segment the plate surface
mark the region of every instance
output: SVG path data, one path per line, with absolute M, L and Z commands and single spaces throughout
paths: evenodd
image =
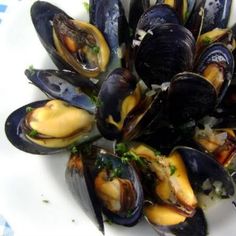
M 33 2 L 32 0 L 0 0 L 0 85 L 1 96 L 0 125 L 0 215 L 3 215 L 11 226 L 15 236 L 70 236 L 87 235 L 96 236 L 101 234 L 82 211 L 77 203 L 73 198 L 67 187 L 64 177 L 65 168 L 69 153 L 64 153 L 59 155 L 49 156 L 40 156 L 28 154 L 18 150 L 11 145 L 6 138 L 4 131 L 4 124 L 7 117 L 12 111 L 25 104 L 45 98 L 45 95 L 32 85 L 29 84 L 24 74 L 24 70 L 31 65 L 39 69 L 51 69 L 55 68 L 39 41 L 30 19 L 30 8 Z M 236 230 L 235 226 L 236 218 L 236 209 L 232 203 L 233 199 L 223 201 L 219 204 L 209 209 L 206 213 L 209 225 L 209 236 L 236 236 Z M 157 235 L 146 222 L 142 221 L 136 226 L 131 228 L 105 224 L 106 236 L 129 236 L 134 235 L 139 236 L 147 235 L 152 236 Z M 74 17 L 78 17 L 88 20 L 88 16 L 86 11 L 83 6 L 83 0 L 50 1 L 60 7 L 70 15 Z M 231 15 L 231 23 L 235 19 Z M 234 4 L 233 9 L 236 9 L 234 0 Z

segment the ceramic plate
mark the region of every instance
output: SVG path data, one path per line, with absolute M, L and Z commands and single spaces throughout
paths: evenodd
M 68 159 L 69 153 L 64 153 L 51 156 L 41 156 L 28 154 L 14 148 L 7 140 L 4 131 L 4 124 L 7 117 L 12 111 L 23 105 L 37 100 L 44 99 L 45 95 L 27 81 L 23 71 L 31 65 L 39 69 L 51 69 L 55 68 L 41 44 L 32 25 L 30 17 L 30 10 L 33 0 L 0 0 L 0 99 L 1 106 L 0 113 L 0 125 L 1 125 L 0 136 L 0 214 L 5 218 L 12 229 L 15 236 L 55 236 L 102 235 L 83 212 L 78 204 L 69 191 L 64 178 L 66 163 Z M 207 210 L 206 214 L 209 226 L 209 236 L 236 236 L 236 231 L 235 225 L 236 219 L 236 209 L 232 202 L 234 199 L 221 201 L 222 202 Z M 147 235 L 152 236 L 157 235 L 145 221 L 141 221 L 137 226 L 130 228 L 113 225 L 105 224 L 105 231 L 107 236 L 132 236 L 130 235 L 140 236 Z M 56 0 L 51 2 L 64 10 L 70 15 L 88 20 L 88 16 L 83 4 L 83 0 Z M 1 226 L 0 228 L 0 235 L 4 235 Z M 234 13 L 236 9 L 234 5 Z

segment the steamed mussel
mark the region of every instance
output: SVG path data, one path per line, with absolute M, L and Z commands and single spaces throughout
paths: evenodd
M 41 1 L 36 1 L 31 8 L 31 16 L 36 30 L 43 44 L 54 62 L 59 69 L 65 69 L 74 70 L 87 77 L 97 77 L 102 72 L 106 70 L 106 67 L 109 61 L 110 50 L 101 32 L 94 26 L 88 23 L 73 19 L 66 14 L 60 9 L 49 3 Z
M 129 226 L 136 224 L 142 215 L 143 195 L 143 191 L 136 172 L 130 164 L 122 162 L 119 157 L 100 148 L 95 146 L 80 149 L 80 151 L 72 156 L 68 163 L 66 174 L 66 179 L 70 187 L 77 197 L 79 197 L 83 206 L 88 214 L 91 215 L 91 212 L 95 212 L 97 216 L 91 218 L 99 223 L 99 227 L 102 232 L 104 229 L 102 219 L 101 212 L 113 222 L 119 224 Z M 85 200 L 83 200 L 85 194 L 84 192 L 90 196 Z
M 207 224 L 203 207 L 202 198 L 231 198 L 235 193 L 233 181 L 227 169 L 235 159 L 235 123 L 235 33 L 233 28 L 228 28 L 227 24 L 231 1 L 221 1 L 217 4 L 210 1 L 194 1 L 190 0 L 176 1 L 150 1 L 90 0 L 89 23 L 72 19 L 64 11 L 49 3 L 37 0 L 31 7 L 32 21 L 41 41 L 59 70 L 47 70 L 29 69 L 24 72 L 29 80 L 45 93 L 52 100 L 39 101 L 25 106 L 13 112 L 7 119 L 5 128 L 7 136 L 11 143 L 21 150 L 38 154 L 50 154 L 69 148 L 71 152 L 66 171 L 66 180 L 71 190 L 89 217 L 104 234 L 104 216 L 114 223 L 126 226 L 134 226 L 143 216 L 159 235 L 190 235 L 203 236 L 207 235 Z M 216 125 L 211 127 L 205 121 L 209 115 L 217 120 Z M 94 82 L 93 78 L 100 78 L 99 82 Z
M 74 107 L 64 101 L 53 99 L 55 100 L 47 100 L 35 102 L 22 107 L 13 112 L 7 119 L 5 128 L 6 134 L 11 143 L 21 150 L 31 153 L 44 154 L 53 153 L 70 146 L 75 142 L 81 142 L 100 135 L 95 130 L 95 123 L 94 116 L 82 109 Z

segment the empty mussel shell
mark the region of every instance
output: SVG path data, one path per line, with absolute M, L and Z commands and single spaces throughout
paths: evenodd
M 95 84 L 86 78 L 82 77 L 78 74 L 73 72 L 68 71 L 48 70 L 26 69 L 25 74 L 30 81 L 50 97 L 63 100 L 69 103 L 74 106 L 84 109 L 94 114 L 96 110 L 96 104 L 97 88 Z

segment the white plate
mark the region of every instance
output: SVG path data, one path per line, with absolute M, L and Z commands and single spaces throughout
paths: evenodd
M 68 153 L 52 156 L 40 156 L 28 154 L 18 150 L 11 145 L 5 137 L 4 128 L 4 124 L 7 117 L 12 111 L 21 106 L 28 103 L 46 97 L 38 89 L 29 84 L 24 74 L 24 70 L 32 65 L 36 68 L 54 68 L 46 52 L 39 41 L 30 19 L 30 8 L 33 0 L 0 0 L 0 5 L 3 3 L 8 5 L 5 13 L 0 13 L 0 96 L 1 100 L 0 119 L 1 128 L 0 135 L 0 215 L 3 215 L 11 226 L 16 236 L 57 236 L 102 235 L 90 221 L 73 198 L 70 193 L 65 182 L 64 175 L 65 168 L 68 157 Z M 236 218 L 236 209 L 233 205 L 232 200 L 224 201 L 207 211 L 207 217 L 210 236 L 236 236 L 236 230 L 235 226 Z M 130 228 L 106 224 L 105 229 L 107 236 L 114 236 L 147 235 L 151 236 L 158 235 L 142 220 L 137 226 Z M 69 14 L 74 17 L 78 17 L 83 16 L 83 19 L 88 19 L 87 14 L 82 4 L 83 1 L 75 0 L 56 0 L 51 2 L 59 6 Z M 233 16 L 231 20 L 233 23 Z

